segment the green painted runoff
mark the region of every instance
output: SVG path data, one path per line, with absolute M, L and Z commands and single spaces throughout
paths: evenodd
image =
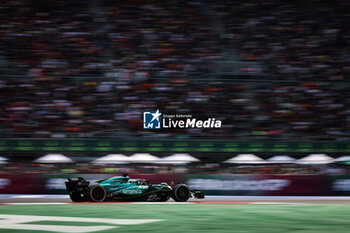
M 131 220 L 154 219 L 163 220 L 149 223 L 124 225 L 120 225 L 116 228 L 99 231 L 94 232 L 112 233 L 121 232 L 149 232 L 156 233 L 160 232 L 173 233 L 183 232 L 190 233 L 204 233 L 208 232 L 223 233 L 297 233 L 324 233 L 335 232 L 340 233 L 344 232 L 348 233 L 350 228 L 350 222 L 348 218 L 350 214 L 350 205 L 338 205 L 300 204 L 296 205 L 284 204 L 263 204 L 257 205 L 253 204 L 249 205 L 231 204 L 95 204 L 89 205 L 4 205 L 0 206 L 0 222 L 5 220 L 3 215 L 23 215 L 92 218 L 127 219 Z M 40 225 L 93 226 L 113 226 L 113 224 L 105 223 L 67 222 L 63 221 L 59 222 L 51 220 L 47 221 L 36 221 L 29 223 Z M 1 229 L 2 225 L 0 223 L 0 232 L 14 233 L 49 232 L 47 231 L 42 231 L 11 229 Z

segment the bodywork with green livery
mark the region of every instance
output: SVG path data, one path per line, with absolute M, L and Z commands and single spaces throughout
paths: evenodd
M 113 177 L 97 181 L 91 184 L 82 177 L 68 178 L 66 185 L 67 192 L 69 193 L 70 197 L 73 202 L 79 202 L 90 201 L 94 202 L 113 201 L 168 201 L 171 197 L 176 201 L 184 202 L 185 201 L 192 197 L 197 198 L 205 198 L 201 191 L 197 190 L 190 191 L 186 184 L 178 184 L 172 187 L 166 183 L 152 184 L 147 180 L 143 179 L 130 179 L 128 175 Z

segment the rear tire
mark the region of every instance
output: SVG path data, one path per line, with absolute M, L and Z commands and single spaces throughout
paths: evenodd
M 172 198 L 177 202 L 185 202 L 190 198 L 191 194 L 187 185 L 183 184 L 178 184 L 173 187 L 173 189 Z
M 71 200 L 74 202 L 84 202 L 85 200 L 84 196 L 82 194 L 78 193 L 73 193 L 69 195 Z
M 104 188 L 101 185 L 95 184 L 88 187 L 86 195 L 89 200 L 89 201 L 96 202 L 103 202 L 105 200 L 106 196 L 106 192 Z

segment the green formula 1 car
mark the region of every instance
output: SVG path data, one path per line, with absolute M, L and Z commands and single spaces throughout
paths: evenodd
M 190 197 L 199 198 L 205 198 L 202 192 L 198 190 L 190 191 L 186 184 L 178 184 L 172 187 L 165 183 L 157 184 L 152 184 L 148 181 L 144 179 L 131 179 L 126 175 L 123 176 L 109 178 L 97 181 L 96 183 L 90 184 L 90 182 L 81 177 L 73 178 L 68 178 L 66 185 L 67 192 L 69 193 L 70 197 L 73 202 L 83 202 L 88 201 L 92 202 L 115 201 L 158 201 L 163 202 L 167 201 L 171 198 L 178 202 L 186 202 Z

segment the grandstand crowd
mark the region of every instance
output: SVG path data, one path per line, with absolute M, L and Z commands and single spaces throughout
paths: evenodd
M 242 3 L 224 0 L 215 2 L 215 6 L 222 19 L 227 44 L 239 50 L 239 55 L 247 60 L 257 60 L 264 63 L 266 72 L 275 74 L 284 79 L 313 80 L 317 81 L 324 80 L 349 80 L 350 59 L 350 30 L 348 22 L 350 18 L 350 4 L 347 0 L 324 1 L 320 0 L 280 2 L 275 0 L 259 1 L 253 0 Z
M 1 137 L 13 136 L 18 137 L 38 137 L 42 138 L 53 137 L 59 138 L 66 137 L 105 137 L 142 136 L 150 138 L 173 138 L 198 137 L 237 138 L 276 139 L 280 140 L 298 138 L 324 140 L 346 140 L 349 136 L 347 131 L 349 115 L 349 87 L 336 87 L 331 88 L 313 83 L 303 83 L 291 85 L 281 84 L 254 86 L 219 84 L 212 85 L 191 83 L 187 80 L 177 80 L 173 82 L 163 83 L 121 81 L 99 82 L 95 81 L 85 82 L 71 82 L 53 79 L 49 81 L 21 80 L 2 81 L 0 87 L 0 111 Z M 161 109 L 163 113 L 189 113 L 196 117 L 205 119 L 212 117 L 222 120 L 223 124 L 220 129 L 173 129 L 157 131 L 147 131 L 142 129 L 142 111 Z
M 148 1 L 138 0 L 114 2 L 109 0 L 97 1 L 48 1 L 2 0 L 0 4 L 0 75 L 1 79 L 0 86 L 0 137 L 37 137 L 41 138 L 88 137 L 126 137 L 141 136 L 145 138 L 213 138 L 302 140 L 348 140 L 350 123 L 348 72 L 350 68 L 349 2 L 343 0 L 325 1 L 318 0 L 285 2 L 281 4 L 275 0 L 259 1 L 253 0 L 243 2 L 222 0 L 214 1 Z M 159 109 L 164 113 L 186 113 L 202 119 L 213 117 L 223 121 L 222 129 L 210 129 L 164 130 L 157 132 L 142 130 L 142 111 Z M 269 82 L 250 84 L 243 82 L 215 82 L 215 73 L 211 70 L 215 62 L 229 60 L 234 56 L 246 61 L 255 61 L 263 64 L 262 74 L 278 76 L 282 80 L 294 82 Z M 211 77 L 214 83 L 205 83 L 191 79 L 187 75 L 194 72 L 203 77 Z
M 23 71 L 33 77 L 51 75 L 103 75 L 107 72 L 114 69 L 122 69 L 121 76 L 147 78 L 151 76 L 170 77 L 178 75 L 182 72 L 195 70 L 205 71 L 205 64 L 218 56 L 218 43 L 207 23 L 208 17 L 199 10 L 197 4 L 183 0 L 179 1 L 144 1 L 138 0 L 117 2 L 108 0 L 102 1 L 56 1 L 44 0 L 38 1 L 13 0 L 1 2 L 0 15 L 0 47 L 2 51 L 2 59 L 8 61 L 3 65 L 15 70 Z

